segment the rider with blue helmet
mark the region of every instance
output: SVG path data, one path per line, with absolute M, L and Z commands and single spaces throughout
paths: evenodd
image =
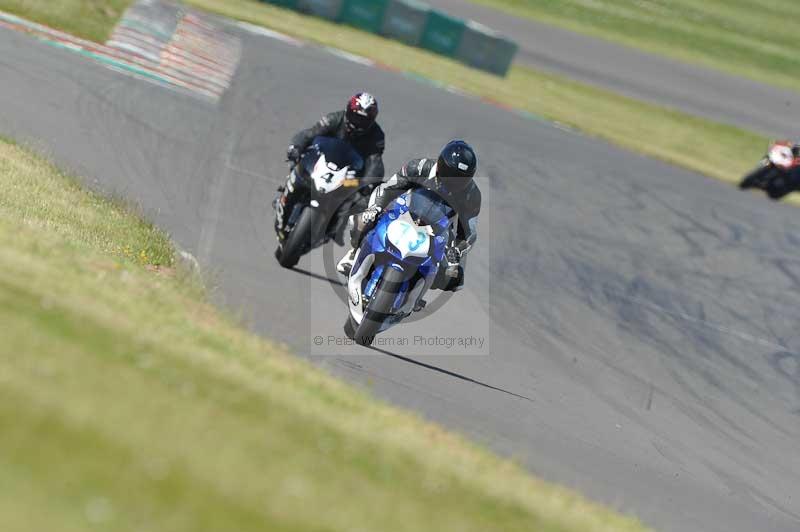
M 414 159 L 405 164 L 399 172 L 377 187 L 371 197 L 368 208 L 356 218 L 351 235 L 352 248 L 337 265 L 337 270 L 344 275 L 348 275 L 354 263 L 355 255 L 363 237 L 373 226 L 380 213 L 394 200 L 409 189 L 421 187 L 434 192 L 452 209 L 451 219 L 457 219 L 453 240 L 448 247 L 446 256 L 447 264 L 441 266 L 431 288 L 455 291 L 464 286 L 464 257 L 477 239 L 477 221 L 481 206 L 481 194 L 473 178 L 477 167 L 477 158 L 471 146 L 463 140 L 452 140 L 444 147 L 437 158 Z M 451 271 L 453 276 L 444 274 Z

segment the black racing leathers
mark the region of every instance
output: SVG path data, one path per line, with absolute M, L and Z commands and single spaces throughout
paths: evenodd
M 477 239 L 477 222 L 481 207 L 481 193 L 476 183 L 472 179 L 466 188 L 456 193 L 450 193 L 436 176 L 436 159 L 413 159 L 402 167 L 399 172 L 377 188 L 368 207 L 378 207 L 382 211 L 394 200 L 409 189 L 421 187 L 433 191 L 443 199 L 453 210 L 451 219 L 457 219 L 453 241 L 449 245 L 459 249 L 461 260 L 458 270 L 458 277 L 454 280 L 445 279 L 443 274 L 447 264 L 443 264 L 439 269 L 439 274 L 433 284 L 433 289 L 458 290 L 463 286 L 465 259 L 467 253 Z M 351 235 L 351 244 L 354 249 L 359 248 L 363 235 L 372 227 L 359 223 L 355 223 Z
M 365 132 L 359 135 L 348 135 L 345 126 L 345 111 L 338 111 L 327 114 L 311 127 L 299 132 L 293 137 L 291 142 L 301 153 L 307 148 L 314 138 L 318 136 L 338 138 L 351 144 L 355 150 L 364 159 L 364 168 L 358 177 L 377 178 L 384 178 L 384 167 L 382 157 L 385 147 L 385 139 L 384 132 L 377 123 Z
M 377 123 L 361 135 L 349 135 L 345 129 L 344 110 L 327 114 L 310 128 L 300 131 L 292 138 L 291 143 L 301 153 L 308 147 L 316 136 L 337 138 L 348 142 L 364 160 L 364 166 L 357 176 L 378 184 L 384 176 L 384 168 L 382 157 L 385 147 L 384 132 Z M 307 200 L 309 192 L 305 183 L 296 179 L 293 172 L 289 177 L 285 186 L 280 187 L 274 204 L 276 211 L 275 228 L 279 241 L 284 240 L 292 212 L 297 204 Z M 363 197 L 358 201 L 350 212 L 359 212 L 365 208 L 370 188 L 366 188 Z M 337 242 L 342 244 L 342 234 L 346 220 L 345 216 L 337 230 Z
M 764 190 L 769 197 L 774 200 L 778 200 L 793 192 L 800 190 L 800 167 L 795 166 L 786 172 L 780 172 L 767 182 Z M 792 148 L 792 152 L 795 158 L 800 157 L 800 144 L 795 144 Z

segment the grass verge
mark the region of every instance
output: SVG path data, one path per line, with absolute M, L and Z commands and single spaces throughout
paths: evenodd
M 24 18 L 59 29 L 80 37 L 98 42 L 105 42 L 124 11 L 134 0 L 0 0 L 0 10 L 15 14 Z
M 797 53 L 797 21 L 800 16 L 800 3 L 792 0 L 657 0 L 651 1 L 627 0 L 471 0 L 515 15 L 538 20 L 678 59 L 692 62 L 795 90 L 800 90 L 800 57 Z
M 432 425 L 376 401 L 238 328 L 207 304 L 197 281 L 172 266 L 173 253 L 167 236 L 114 203 L 87 192 L 52 166 L 18 146 L 0 140 L 0 435 L 0 530 L 20 532 L 49 530 L 70 531 L 334 531 L 339 530 L 446 531 L 642 531 L 642 525 L 584 500 L 570 492 L 529 477 L 522 470 Z
M 737 182 L 761 157 L 769 139 L 761 135 L 643 102 L 557 76 L 522 67 L 514 67 L 505 79 L 481 72 L 434 54 L 358 30 L 252 0 L 185 0 L 188 4 L 225 16 L 276 29 L 300 38 L 346 50 L 430 79 L 455 86 L 472 93 L 538 116 L 565 124 L 623 147 L 729 182 Z M 85 36 L 102 41 L 130 0 L 0 0 L 0 8 Z M 506 4 L 530 13 L 532 8 L 527 4 L 504 0 Z M 799 203 L 793 194 L 788 200 Z
M 345 26 L 306 16 L 284 9 L 249 0 L 187 0 L 188 4 L 229 17 L 272 28 L 300 38 L 343 49 L 437 81 L 455 86 L 472 93 L 533 114 L 565 124 L 623 147 L 729 182 L 738 181 L 762 156 L 769 139 L 758 134 L 625 97 L 560 77 L 521 67 L 514 67 L 505 79 L 475 70 L 433 54 Z

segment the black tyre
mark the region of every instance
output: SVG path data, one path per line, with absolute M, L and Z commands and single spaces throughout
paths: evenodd
M 741 189 L 746 189 L 755 188 L 763 190 L 767 185 L 771 176 L 772 176 L 774 168 L 770 165 L 766 166 L 760 166 L 756 168 L 744 177 L 744 179 L 740 182 L 739 187 Z
M 794 185 L 788 177 L 789 176 L 778 176 L 774 178 L 766 185 L 764 190 L 769 198 L 776 201 L 782 198 L 792 192 L 796 189 Z
M 308 252 L 311 248 L 314 228 L 316 224 L 317 213 L 314 209 L 306 207 L 302 212 L 297 222 L 286 239 L 282 247 L 276 251 L 276 257 L 280 265 L 285 268 L 293 268 L 298 262 L 301 256 Z
M 356 329 L 356 325 L 352 317 L 353 316 L 348 315 L 347 321 L 345 323 L 343 328 L 346 336 L 351 340 L 355 339 Z
M 352 338 L 356 343 L 366 346 L 371 345 L 375 337 L 386 319 L 390 315 L 394 303 L 403 283 L 406 279 L 406 274 L 391 267 L 387 267 L 384 271 L 381 279 L 371 299 L 368 304 L 361 322 L 356 329 Z

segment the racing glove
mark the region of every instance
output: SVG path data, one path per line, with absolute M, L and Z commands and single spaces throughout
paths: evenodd
M 460 264 L 462 253 L 460 249 L 454 245 L 446 249 L 445 256 L 448 263 L 447 267 L 445 270 L 445 276 L 451 278 L 457 278 L 459 275 Z
M 373 206 L 368 207 L 365 211 L 361 213 L 361 221 L 364 226 L 368 226 L 374 223 L 381 211 L 380 207 L 376 205 L 371 205 Z
M 300 150 L 294 145 L 290 145 L 287 150 L 287 161 L 290 161 L 296 163 L 300 160 L 301 154 Z
M 461 259 L 462 252 L 457 246 L 452 246 L 446 249 L 446 256 L 448 263 L 453 264 L 459 264 Z

